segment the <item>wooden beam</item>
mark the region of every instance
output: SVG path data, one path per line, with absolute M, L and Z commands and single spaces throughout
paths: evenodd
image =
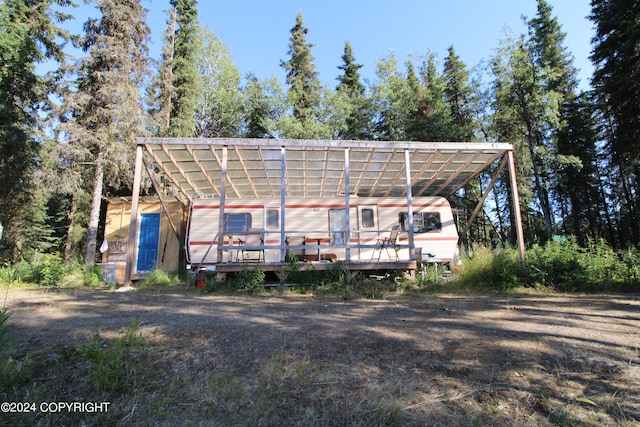
M 143 163 L 152 183 L 152 187 L 153 186 L 157 194 L 163 210 L 165 214 L 168 219 L 170 226 L 179 242 L 180 238 L 179 232 L 172 218 L 168 208 L 165 202 L 160 188 L 156 180 L 153 175 L 151 170 L 146 160 L 143 157 Z
M 412 194 L 411 167 L 410 154 L 408 149 L 404 149 L 405 159 L 406 187 L 407 207 L 408 211 L 409 243 L 409 257 L 410 261 L 415 261 L 416 258 L 415 253 L 414 230 L 413 217 Z
M 196 156 L 193 149 L 188 145 L 186 145 L 185 148 L 190 155 L 194 162 L 198 167 L 205 177 L 213 190 L 215 192 L 219 195 L 219 190 L 216 186 L 215 183 L 211 177 L 209 172 L 206 169 L 202 163 Z
M 447 167 L 454 161 L 456 156 L 460 151 L 456 151 L 450 154 L 448 160 L 441 165 L 438 169 L 429 179 L 428 184 L 421 189 L 420 195 L 424 194 L 428 188 L 429 188 L 433 185 L 435 181 L 440 175 L 444 170 Z M 444 153 L 438 151 L 432 155 L 437 156 Z
M 165 174 L 185 197 L 190 201 L 193 195 L 189 193 L 186 188 L 183 187 L 175 178 L 172 173 L 171 173 L 164 167 L 164 163 L 159 159 L 154 150 L 149 148 L 150 147 L 145 146 L 145 149 L 155 162 L 161 170 L 162 169 L 165 173 Z
M 143 149 L 141 145 L 137 145 L 134 172 L 134 179 L 132 193 L 132 197 L 130 219 L 130 223 L 127 250 L 127 259 L 125 269 L 124 287 L 129 287 L 131 284 L 131 279 L 132 275 L 134 258 L 135 238 L 137 234 L 137 227 L 139 200 L 141 181 L 142 167 Z
M 223 146 L 221 162 L 220 191 L 219 225 L 218 236 L 217 264 L 220 264 L 222 259 L 223 253 L 222 247 L 224 244 L 224 216 L 226 197 L 226 182 L 227 174 L 228 152 L 228 146 Z M 204 258 L 201 263 L 204 263 Z M 213 238 L 215 241 L 215 236 Z
M 521 264 L 523 270 L 526 270 L 527 266 L 526 262 L 524 238 L 519 200 L 518 188 L 517 183 L 514 158 L 512 150 L 507 151 L 509 169 L 510 183 L 511 188 L 516 230 L 516 236 L 517 244 L 520 256 Z
M 473 163 L 474 160 L 478 158 L 481 153 L 479 152 L 474 152 L 467 161 L 457 168 L 455 172 L 451 174 L 450 178 L 443 183 L 434 193 L 439 194 L 454 180 L 460 176 L 460 172 L 464 170 L 469 164 Z M 460 152 L 457 152 L 456 155 L 460 155 Z
M 170 152 L 165 145 L 162 145 L 161 149 L 169 159 L 178 172 L 191 187 L 192 189 L 192 193 L 198 193 L 199 187 L 194 184 L 191 180 L 188 175 L 184 170 L 178 163 Z
M 493 188 L 500 174 L 506 165 L 508 160 L 507 156 L 505 156 L 500 164 L 493 177 L 489 185 L 478 202 L 464 229 L 460 234 L 460 240 L 464 239 L 470 228 L 475 218 L 482 208 L 487 197 L 490 192 Z

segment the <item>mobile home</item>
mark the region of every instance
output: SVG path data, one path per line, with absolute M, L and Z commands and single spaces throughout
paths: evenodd
M 407 198 L 399 197 L 352 197 L 347 211 L 344 198 L 302 199 L 288 199 L 282 214 L 280 201 L 275 199 L 229 200 L 224 204 L 222 216 L 219 199 L 195 198 L 190 208 L 186 242 L 188 262 L 194 268 L 212 266 L 220 264 L 256 262 L 266 264 L 290 261 L 292 253 L 301 262 L 324 262 L 347 261 L 351 263 L 384 263 L 416 260 L 411 251 L 419 257 L 425 252 L 431 254 L 434 261 L 445 263 L 456 262 L 458 234 L 450 205 L 444 197 L 417 197 L 412 200 L 413 218 L 408 217 L 409 208 Z
M 343 261 L 349 273 L 361 270 L 402 270 L 414 272 L 427 255 L 430 261 L 455 262 L 458 234 L 447 198 L 452 196 L 469 181 L 493 164 L 497 166 L 487 193 L 504 168 L 508 167 L 516 222 L 518 247 L 524 267 L 524 252 L 512 145 L 503 143 L 446 143 L 403 141 L 286 140 L 215 138 L 138 138 L 132 200 L 130 240 L 134 240 L 140 223 L 137 213 L 143 170 L 147 171 L 159 195 L 163 190 L 152 178 L 159 173 L 189 207 L 185 244 L 188 267 L 195 269 L 205 268 L 223 274 L 258 265 L 265 270 L 277 272 L 293 259 L 323 269 L 337 261 Z M 125 283 L 129 283 L 136 270 L 134 247 L 128 246 Z M 469 224 L 480 209 L 483 198 L 469 218 Z

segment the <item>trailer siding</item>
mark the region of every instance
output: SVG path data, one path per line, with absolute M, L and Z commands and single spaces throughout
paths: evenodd
M 320 239 L 321 256 L 335 256 L 338 260 L 353 261 L 378 261 L 387 263 L 395 260 L 393 251 L 379 250 L 378 243 L 380 238 L 387 236 L 392 228 L 400 224 L 400 215 L 407 212 L 406 198 L 369 198 L 351 197 L 349 206 L 350 228 L 345 244 L 340 245 L 339 230 L 330 230 L 330 210 L 344 210 L 344 198 L 314 200 L 310 199 L 291 199 L 285 205 L 285 237 L 304 236 L 307 240 L 305 253 L 309 256 L 317 254 L 318 244 L 314 239 Z M 212 265 L 218 263 L 218 244 L 235 247 L 224 251 L 221 263 L 238 261 L 239 244 L 243 233 L 230 233 L 222 237 L 218 236 L 220 201 L 215 199 L 195 199 L 191 208 L 187 239 L 188 261 L 192 264 Z M 458 234 L 451 209 L 447 200 L 441 197 L 415 197 L 413 201 L 414 218 L 419 213 L 439 214 L 441 230 L 414 234 L 415 248 L 427 247 L 436 252 L 438 259 L 452 262 L 457 256 Z M 257 199 L 252 201 L 240 200 L 227 200 L 224 208 L 225 214 L 240 216 L 249 214 L 252 222 L 245 227 L 265 232 L 265 262 L 281 262 L 281 248 L 286 242 L 281 242 L 280 215 L 276 225 L 264 223 L 267 215 L 265 209 L 280 210 L 279 199 Z M 364 226 L 358 206 L 367 211 L 368 221 L 373 217 L 373 226 Z M 406 229 L 400 232 L 398 244 L 409 246 L 409 234 Z M 401 248 L 398 253 L 400 260 L 410 260 L 409 248 Z M 347 248 L 350 248 L 350 260 L 346 260 Z M 336 213 L 338 223 L 341 214 Z

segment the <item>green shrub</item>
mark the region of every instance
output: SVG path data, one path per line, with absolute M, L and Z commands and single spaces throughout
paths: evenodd
M 33 281 L 43 286 L 58 286 L 62 278 L 69 272 L 69 268 L 65 265 L 64 261 L 60 255 L 56 253 L 52 254 L 39 254 L 34 257 L 33 266 Z
M 258 292 L 262 291 L 265 281 L 265 274 L 262 270 L 258 264 L 253 269 L 249 269 L 245 266 L 242 271 L 237 273 L 232 277 L 235 282 L 235 286 L 239 289 L 245 290 L 251 292 Z
M 90 382 L 96 392 L 101 393 L 111 393 L 120 392 L 134 388 L 144 379 L 144 372 L 145 368 L 144 357 L 149 353 L 150 349 L 142 335 L 138 332 L 139 324 L 135 319 L 130 326 L 124 329 L 118 338 L 109 341 L 101 339 L 98 333 L 93 334 L 88 342 L 77 347 L 78 352 L 82 358 L 90 362 Z
M 174 284 L 174 280 L 164 271 L 158 268 L 156 268 L 146 275 L 143 280 L 139 282 L 139 287 L 157 288 L 161 288 L 169 286 Z
M 12 348 L 11 343 L 14 337 L 12 334 L 9 322 L 11 314 L 5 307 L 0 312 L 0 390 L 6 390 L 10 387 L 15 385 L 23 381 L 28 377 L 28 372 L 25 363 L 18 363 L 12 358 L 10 353 Z
M 485 247 L 481 247 L 473 251 L 473 255 L 463 255 L 462 262 L 458 274 L 458 281 L 467 286 L 500 290 L 506 290 L 516 287 L 521 283 L 522 277 L 522 269 L 518 252 L 512 248 L 498 249 L 493 251 Z
M 625 254 L 616 254 L 613 250 L 604 240 L 590 241 L 586 248 L 580 247 L 572 237 L 560 240 L 547 242 L 544 247 L 535 247 L 527 251 L 528 277 L 527 284 L 535 286 L 547 286 L 560 291 L 577 292 L 628 290 L 637 289 L 639 283 L 637 266 L 638 256 L 637 251 L 629 251 Z

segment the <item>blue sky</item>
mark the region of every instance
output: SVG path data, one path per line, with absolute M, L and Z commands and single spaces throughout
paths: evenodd
M 312 50 L 320 79 L 331 87 L 335 86 L 345 42 L 350 41 L 358 63 L 362 64 L 361 74 L 364 79 L 374 79 L 376 60 L 387 56 L 392 49 L 400 63 L 404 62 L 413 54 L 436 53 L 441 65 L 451 44 L 461 59 L 470 69 L 493 56 L 507 30 L 519 35 L 526 31 L 521 16 L 535 17 L 537 1 L 533 0 L 348 0 L 296 1 L 292 0 L 245 0 L 240 2 L 200 0 L 198 5 L 200 21 L 224 42 L 241 74 L 253 73 L 260 78 L 275 76 L 284 82 L 284 71 L 280 65 L 281 60 L 286 60 L 290 33 L 298 12 L 302 13 L 305 25 L 310 29 L 306 41 L 316 44 Z M 574 65 L 580 69 L 581 88 L 587 88 L 593 68 L 589 60 L 594 25 L 585 17 L 590 13 L 589 0 L 548 0 L 566 35 L 565 45 L 574 57 Z M 152 54 L 157 58 L 161 47 L 161 34 L 166 25 L 166 11 L 169 7 L 169 0 L 143 0 L 143 4 L 149 11 L 149 24 L 152 30 Z

